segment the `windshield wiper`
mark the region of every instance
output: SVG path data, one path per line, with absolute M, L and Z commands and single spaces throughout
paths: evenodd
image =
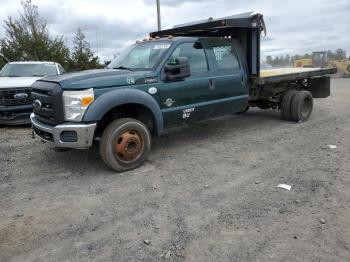
M 114 69 L 122 69 L 126 70 L 133 71 L 133 70 L 127 67 L 121 66 L 117 67 L 112 68 Z

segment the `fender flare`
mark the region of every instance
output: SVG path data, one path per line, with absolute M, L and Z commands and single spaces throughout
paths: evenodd
M 104 115 L 109 111 L 115 107 L 126 104 L 138 104 L 144 106 L 150 110 L 154 117 L 156 126 L 156 132 L 159 136 L 163 131 L 164 127 L 163 123 L 163 116 L 159 106 L 156 100 L 150 95 L 143 91 L 136 89 L 117 89 L 108 92 L 98 97 L 93 102 L 88 108 L 83 117 L 83 121 L 90 122 L 95 122 L 101 120 Z

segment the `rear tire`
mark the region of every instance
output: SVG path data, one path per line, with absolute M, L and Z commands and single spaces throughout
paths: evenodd
M 281 105 L 281 115 L 283 120 L 287 120 L 288 121 L 292 120 L 291 113 L 291 104 L 293 99 L 295 95 L 298 91 L 294 90 L 289 90 L 287 91 L 286 91 L 282 98 Z
M 110 123 L 104 131 L 101 138 L 99 148 L 100 156 L 106 165 L 118 172 L 122 172 L 134 169 L 142 165 L 149 155 L 151 148 L 151 136 L 147 127 L 141 122 L 135 119 L 129 118 L 120 118 Z
M 303 122 L 307 120 L 310 116 L 312 112 L 313 106 L 313 98 L 311 92 L 307 91 L 298 91 L 293 98 L 291 105 L 291 117 L 293 121 L 298 122 Z

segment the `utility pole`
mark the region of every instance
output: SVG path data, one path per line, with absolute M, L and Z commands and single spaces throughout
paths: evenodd
M 160 0 L 156 0 L 157 6 L 157 17 L 158 31 L 162 30 L 161 29 L 161 22 L 160 7 Z

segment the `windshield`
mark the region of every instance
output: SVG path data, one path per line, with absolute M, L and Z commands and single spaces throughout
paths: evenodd
M 152 70 L 160 61 L 163 55 L 166 51 L 171 45 L 171 41 L 151 41 L 132 45 L 127 48 L 114 60 L 106 68 L 115 69 L 143 70 Z
M 55 64 L 7 64 L 2 70 L 0 74 L 1 77 L 41 77 L 48 76 L 57 75 L 57 71 L 56 66 Z

